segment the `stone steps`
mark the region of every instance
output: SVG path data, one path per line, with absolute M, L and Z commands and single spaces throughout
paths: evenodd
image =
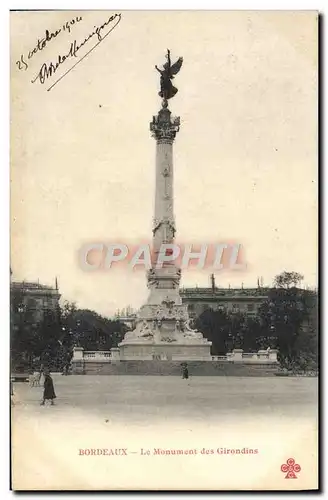
M 181 362 L 159 361 L 120 361 L 119 363 L 97 362 L 85 362 L 84 369 L 84 374 L 91 375 L 151 375 L 174 376 L 181 376 Z M 188 366 L 190 376 L 237 376 L 241 377 L 248 376 L 258 377 L 267 376 L 274 376 L 278 369 L 278 364 L 260 363 L 253 364 L 212 361 L 189 361 Z

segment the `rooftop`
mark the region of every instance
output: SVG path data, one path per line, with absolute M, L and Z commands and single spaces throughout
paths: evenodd
M 11 284 L 11 288 L 26 290 L 39 290 L 58 291 L 55 287 L 47 285 L 43 285 L 37 282 L 29 282 L 24 281 L 20 282 L 12 282 Z
M 193 288 L 181 288 L 180 291 L 181 296 L 185 296 L 184 297 L 193 295 L 196 296 L 212 296 L 216 297 L 223 296 L 259 296 L 265 297 L 268 295 L 270 288 L 266 287 L 250 288 L 222 288 L 214 287 L 216 288 L 207 287 L 209 288 L 199 287 Z

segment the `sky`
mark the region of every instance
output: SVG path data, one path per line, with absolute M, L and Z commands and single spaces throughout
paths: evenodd
M 80 267 L 77 256 L 80 248 L 88 242 L 150 242 L 154 204 L 155 176 L 155 142 L 149 131 L 149 123 L 160 107 L 158 74 L 153 66 L 163 64 L 166 49 L 170 48 L 173 60 L 183 55 L 183 67 L 174 81 L 180 92 L 169 102 L 172 114 L 181 117 L 181 128 L 174 143 L 174 201 L 178 240 L 204 243 L 236 241 L 243 245 L 247 266 L 244 272 L 225 271 L 215 273 L 218 286 L 256 286 L 258 276 L 263 276 L 264 284 L 271 284 L 274 276 L 284 270 L 301 272 L 306 285 L 315 286 L 317 282 L 317 139 L 317 18 L 315 12 L 179 11 L 122 11 L 120 22 L 102 42 L 48 92 L 49 86 L 68 70 L 80 56 L 66 60 L 44 84 L 32 82 L 43 64 L 57 61 L 59 54 L 67 54 L 73 40 L 81 41 L 116 12 L 98 11 L 70 12 L 66 11 L 30 12 L 11 12 L 11 266 L 14 280 L 28 280 L 53 285 L 57 276 L 63 300 L 75 301 L 79 307 L 88 308 L 108 316 L 129 305 L 137 309 L 145 302 L 148 295 L 145 272 L 129 270 L 126 266 L 95 272 L 87 272 Z M 182 286 L 208 286 L 211 269 L 198 270 L 183 271 Z M 54 33 L 60 30 L 42 49 L 31 52 L 47 31 Z M 81 57 L 97 42 L 93 36 L 81 50 Z M 68 29 L 62 26 L 78 16 L 83 18 Z M 22 54 L 29 67 L 19 69 Z

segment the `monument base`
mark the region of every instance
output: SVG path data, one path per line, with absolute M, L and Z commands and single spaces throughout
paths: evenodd
M 109 351 L 85 351 L 79 347 L 75 347 L 72 362 L 72 370 L 74 375 L 174 375 L 181 376 L 182 363 L 187 362 L 191 376 L 214 376 L 218 375 L 227 376 L 271 376 L 277 373 L 279 366 L 277 359 L 277 351 L 273 349 L 267 350 L 265 357 L 263 352 L 255 353 L 244 353 L 238 349 L 224 356 L 209 356 L 210 344 L 195 342 L 174 343 L 164 342 L 156 344 L 130 341 L 126 343 L 122 342 L 121 349 L 113 348 Z M 121 358 L 120 354 L 125 355 L 125 359 Z
M 138 342 L 134 343 L 124 343 L 119 344 L 120 352 L 120 359 L 126 361 L 144 360 L 173 361 L 210 361 L 211 357 L 210 350 L 211 346 L 211 342 L 199 344 L 193 343 L 188 344 L 184 343 L 183 344 L 164 342 L 158 344 L 142 343 Z
M 113 363 L 105 361 L 91 361 L 85 362 L 83 375 L 124 376 L 169 376 L 182 377 L 182 365 L 183 361 L 133 360 L 127 360 L 117 363 Z M 263 377 L 274 376 L 277 374 L 279 366 L 277 363 L 268 363 L 263 362 L 255 363 L 241 363 L 218 361 L 194 361 L 187 362 L 190 377 L 209 376 Z M 82 373 L 73 371 L 77 375 L 82 375 Z
M 155 289 L 152 292 L 150 299 L 159 301 L 152 304 L 148 303 L 141 307 L 136 322 L 135 330 L 127 332 L 123 340 L 119 345 L 120 361 L 148 361 L 152 360 L 163 361 L 211 361 L 210 351 L 212 343 L 203 337 L 202 333 L 191 328 L 188 313 L 187 306 L 181 303 L 178 289 Z M 165 297 L 164 293 L 171 293 Z

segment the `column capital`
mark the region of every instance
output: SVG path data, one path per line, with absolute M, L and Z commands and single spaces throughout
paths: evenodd
M 171 117 L 171 111 L 165 107 L 160 110 L 156 116 L 153 116 L 153 120 L 150 124 L 150 130 L 153 136 L 157 141 L 157 143 L 164 143 L 173 144 L 176 134 L 179 130 L 180 126 L 180 117 Z

